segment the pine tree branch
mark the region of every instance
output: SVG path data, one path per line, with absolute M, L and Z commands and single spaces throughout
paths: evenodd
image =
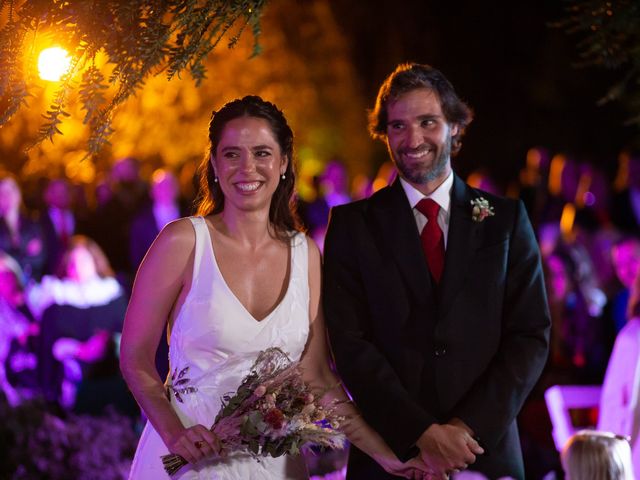
M 143 87 L 147 79 L 165 71 L 170 80 L 185 70 L 189 71 L 198 86 L 206 76 L 204 60 L 237 25 L 239 30 L 227 42 L 231 48 L 250 24 L 255 44 L 254 53 L 258 51 L 259 19 L 266 0 L 31 0 L 15 4 L 13 0 L 0 0 L 0 12 L 9 8 L 6 24 L 0 26 L 0 127 L 25 105 L 33 85 L 28 81 L 32 73 L 23 69 L 25 51 L 32 50 L 36 37 L 45 33 L 53 37 L 71 53 L 72 68 L 62 81 L 53 101 L 44 115 L 45 121 L 39 132 L 37 143 L 61 133 L 60 126 L 68 113 L 64 108 L 72 95 L 80 99 L 84 113 L 83 122 L 90 127 L 90 138 L 86 149 L 93 155 L 108 143 L 113 116 L 118 106 Z M 100 52 L 106 57 L 106 67 L 97 68 L 95 60 Z M 114 85 L 113 94 L 109 97 L 109 84 Z
M 636 0 L 618 0 L 614 2 L 605 0 L 568 0 L 566 10 L 568 16 L 558 22 L 550 23 L 551 27 L 562 28 L 570 35 L 579 35 L 583 37 L 578 43 L 577 50 L 581 61 L 575 63 L 578 68 L 595 67 L 621 72 L 621 80 L 615 82 L 598 102 L 599 106 L 614 100 L 628 107 L 631 117 L 624 123 L 628 125 L 634 124 L 640 128 L 640 3 Z

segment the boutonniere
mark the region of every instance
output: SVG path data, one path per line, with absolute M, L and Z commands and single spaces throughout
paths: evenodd
M 472 219 L 476 222 L 481 222 L 487 217 L 495 215 L 494 209 L 485 198 L 481 197 L 474 198 L 470 202 L 473 207 L 472 212 Z

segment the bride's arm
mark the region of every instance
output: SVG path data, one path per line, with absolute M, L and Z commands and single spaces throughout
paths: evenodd
M 185 428 L 167 399 L 164 386 L 155 368 L 155 355 L 160 338 L 176 301 L 185 287 L 194 257 L 195 235 L 193 227 L 187 218 L 171 223 L 165 227 L 154 242 L 144 259 L 137 273 L 124 324 L 121 341 L 120 364 L 122 373 L 130 389 L 143 411 L 170 451 L 178 454 L 190 462 L 194 462 L 216 451 L 216 438 L 203 425 Z M 196 448 L 194 442 L 205 441 L 203 448 Z
M 312 240 L 308 239 L 309 251 L 309 279 L 310 299 L 309 303 L 310 325 L 310 333 L 302 359 L 302 363 L 305 379 L 314 389 L 323 390 L 330 388 L 323 400 L 328 401 L 335 400 L 339 402 L 338 413 L 346 418 L 341 428 L 351 443 L 371 457 L 391 474 L 413 478 L 413 470 L 418 469 L 426 471 L 426 467 L 415 459 L 403 464 L 392 451 L 379 434 L 366 423 L 342 387 L 339 379 L 330 366 L 330 357 L 320 297 L 321 285 L 321 257 L 318 247 Z

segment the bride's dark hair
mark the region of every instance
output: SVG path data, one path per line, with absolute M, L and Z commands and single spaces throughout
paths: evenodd
M 265 101 L 260 96 L 247 96 L 227 103 L 218 111 L 213 111 L 209 127 L 209 148 L 198 169 L 199 183 L 199 192 L 195 202 L 197 209 L 197 214 L 203 216 L 223 212 L 225 199 L 219 184 L 215 180 L 215 175 L 211 160 L 214 156 L 215 150 L 225 126 L 229 121 L 242 117 L 254 117 L 263 119 L 268 122 L 282 153 L 288 159 L 284 180 L 280 180 L 271 200 L 269 218 L 279 239 L 289 239 L 290 232 L 301 230 L 294 197 L 295 176 L 293 165 L 293 133 L 286 120 L 282 111 L 277 108 L 273 103 Z

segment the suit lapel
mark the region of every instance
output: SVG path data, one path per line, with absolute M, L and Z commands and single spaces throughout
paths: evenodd
M 472 261 L 479 243 L 481 228 L 481 223 L 473 221 L 471 201 L 477 195 L 455 174 L 451 200 L 451 212 L 446 249 L 444 270 L 439 293 L 439 302 L 440 306 L 439 313 L 440 318 L 447 314 L 453 303 L 458 292 L 462 286 L 468 271 L 469 266 Z
M 390 253 L 407 283 L 409 289 L 421 305 L 428 301 L 435 301 L 432 292 L 432 282 L 422 248 L 413 213 L 400 182 L 397 178 L 393 184 L 373 197 L 372 210 L 373 219 L 382 235 L 386 249 Z

